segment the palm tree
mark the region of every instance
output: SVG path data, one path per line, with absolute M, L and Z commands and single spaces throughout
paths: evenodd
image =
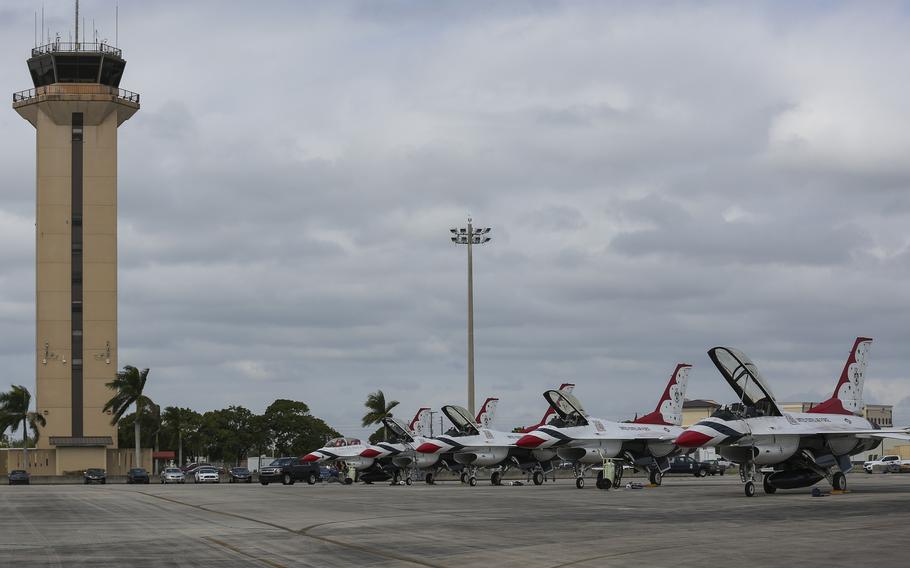
M 38 412 L 29 411 L 31 395 L 26 387 L 14 385 L 9 392 L 0 393 L 0 433 L 8 428 L 15 433 L 21 424 L 23 432 L 23 453 L 25 468 L 28 469 L 28 430 L 31 429 L 36 443 L 40 435 L 39 427 L 43 427 L 47 424 L 45 418 Z
M 119 372 L 114 380 L 105 385 L 109 388 L 116 391 L 115 395 L 107 402 L 103 410 L 113 412 L 111 424 L 115 426 L 131 405 L 135 404 L 134 434 L 135 438 L 135 458 L 134 467 L 140 467 L 141 462 L 140 449 L 140 428 L 141 416 L 143 408 L 152 408 L 155 404 L 152 400 L 143 394 L 149 372 L 148 368 L 140 370 L 135 367 L 127 365 Z
M 364 416 L 362 420 L 363 427 L 367 427 L 371 425 L 381 423 L 384 418 L 389 418 L 393 416 L 391 410 L 399 404 L 399 401 L 393 401 L 386 403 L 385 395 L 382 390 L 378 390 L 374 393 L 370 393 L 366 399 L 365 406 L 369 411 Z M 383 439 L 387 441 L 387 429 L 383 424 Z

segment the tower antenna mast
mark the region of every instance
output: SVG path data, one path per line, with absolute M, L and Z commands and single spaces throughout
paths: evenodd
M 75 40 L 78 45 L 79 42 L 79 0 L 75 0 Z

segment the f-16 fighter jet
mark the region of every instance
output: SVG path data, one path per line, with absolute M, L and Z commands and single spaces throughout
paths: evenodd
M 377 446 L 362 443 L 359 439 L 349 438 L 337 438 L 328 441 L 325 446 L 306 455 L 301 459 L 306 462 L 329 463 L 343 463 L 359 472 L 359 478 L 365 482 L 384 481 L 394 477 L 398 470 L 376 459 L 379 453 L 369 451 Z M 414 435 L 418 435 L 428 429 L 430 414 L 428 408 L 420 408 L 410 424 L 410 428 L 414 429 Z M 397 428 L 404 429 L 398 421 L 393 421 Z M 395 437 L 395 428 L 390 430 Z
M 488 468 L 492 470 L 490 481 L 494 485 L 500 485 L 503 473 L 512 467 L 516 467 L 531 474 L 535 485 L 541 485 L 544 480 L 544 474 L 552 469 L 556 453 L 552 450 L 532 450 L 515 446 L 522 433 L 503 432 L 490 429 L 488 425 L 484 425 L 471 420 L 466 410 L 460 406 L 448 405 L 441 409 L 455 427 L 444 435 L 428 439 L 416 448 L 419 453 L 440 456 L 440 461 L 448 464 L 450 459 L 463 468 L 461 478 L 464 483 L 475 486 L 477 482 L 476 473 L 479 468 Z M 548 410 L 539 424 L 543 424 L 552 419 L 553 414 Z M 565 383 L 558 392 L 570 392 L 574 385 Z
M 710 357 L 739 398 L 738 402 L 715 412 L 712 416 L 693 425 L 676 440 L 677 445 L 688 448 L 712 446 L 723 456 L 739 464 L 746 497 L 753 497 L 760 466 L 773 471 L 762 476 L 763 491 L 771 495 L 779 489 L 805 488 L 825 479 L 837 490 L 847 489 L 845 473 L 851 469 L 851 455 L 878 447 L 883 438 L 910 440 L 910 429 L 881 429 L 858 415 L 863 411 L 863 385 L 867 356 L 872 338 L 857 337 L 831 398 L 803 413 L 787 413 L 781 411 L 768 385 L 753 362 L 741 351 L 727 347 L 717 347 L 707 351 Z
M 679 450 L 673 442 L 682 432 L 682 407 L 691 365 L 678 363 L 654 411 L 629 422 L 618 422 L 591 417 L 585 412 L 577 398 L 569 394 L 551 390 L 543 394 L 558 416 L 554 421 L 523 436 L 516 442 L 520 448 L 555 451 L 560 458 L 575 463 L 576 486 L 583 489 L 585 471 L 611 457 L 619 460 L 612 479 L 604 479 L 603 472 L 598 473 L 597 487 L 607 489 L 621 481 L 623 464 L 648 469 L 651 482 L 660 486 L 663 474 L 669 467 L 668 457 Z

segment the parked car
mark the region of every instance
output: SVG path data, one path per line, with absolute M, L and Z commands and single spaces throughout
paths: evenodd
M 194 476 L 196 472 L 199 468 L 205 467 L 212 468 L 211 464 L 205 463 L 192 463 L 183 467 L 182 469 L 186 477 Z
M 143 468 L 133 468 L 128 471 L 126 478 L 127 484 L 149 484 L 150 480 L 148 472 Z
M 677 456 L 670 459 L 670 468 L 664 474 L 690 474 L 699 477 L 705 477 L 708 473 L 709 467 L 704 463 L 696 460 L 690 456 Z
M 194 478 L 195 483 L 220 483 L 220 477 L 217 471 L 214 467 L 200 467 L 195 471 Z
M 166 468 L 161 472 L 159 476 L 161 484 L 166 484 L 175 483 L 184 484 L 186 479 L 184 472 L 180 468 Z
M 292 485 L 297 481 L 305 481 L 309 484 L 314 484 L 321 479 L 319 466 L 314 463 L 303 462 L 300 458 L 294 457 L 283 457 L 274 460 L 267 466 L 260 469 L 259 476 L 259 480 L 262 485 L 267 485 L 270 483 L 280 482 L 285 485 Z
M 707 474 L 712 476 L 717 475 L 724 475 L 726 470 L 728 466 L 728 462 L 721 460 L 716 459 L 699 462 L 706 467 Z
M 8 481 L 9 485 L 30 485 L 30 477 L 27 471 L 23 470 L 11 470 L 8 475 Z
M 104 469 L 96 468 L 89 468 L 84 473 L 84 484 L 98 483 L 102 484 L 106 484 L 106 473 Z
M 245 467 L 235 467 L 228 470 L 229 480 L 230 483 L 240 483 L 238 482 L 248 483 L 252 482 L 252 473 Z
M 896 455 L 886 455 L 878 459 L 864 462 L 863 467 L 864 471 L 869 474 L 876 472 L 889 473 L 889 464 L 896 463 L 899 465 L 901 461 L 900 456 Z

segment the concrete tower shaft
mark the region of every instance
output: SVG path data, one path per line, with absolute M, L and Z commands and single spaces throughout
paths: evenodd
M 118 372 L 117 345 L 117 128 L 139 110 L 139 95 L 118 88 L 125 62 L 118 50 L 104 44 L 55 44 L 34 49 L 28 62 L 35 88 L 13 94 L 13 108 L 36 128 L 36 405 L 47 421 L 39 440 L 39 449 L 56 448 L 56 473 L 105 466 L 107 449 L 116 447 L 118 435 L 103 407 L 113 393 L 105 386 Z

